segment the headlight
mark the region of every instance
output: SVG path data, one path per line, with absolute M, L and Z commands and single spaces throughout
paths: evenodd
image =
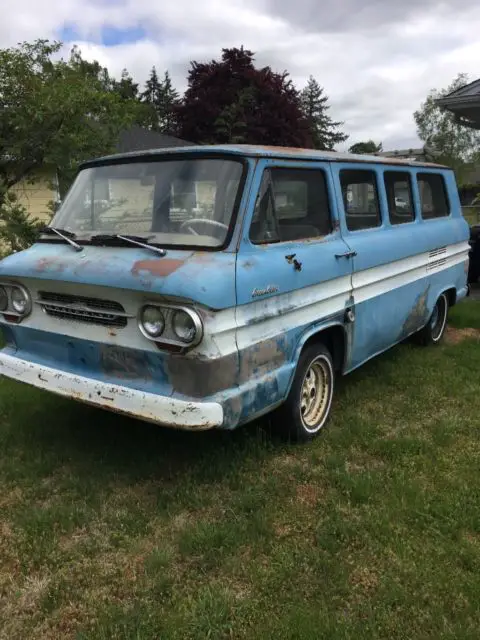
M 143 328 L 147 335 L 153 338 L 159 337 L 163 333 L 165 326 L 165 321 L 163 313 L 159 308 L 152 306 L 148 306 L 143 309 L 141 317 L 141 323 Z
M 8 306 L 8 295 L 6 290 L 4 286 L 0 286 L 0 311 L 4 311 L 7 310 Z
M 17 287 L 12 287 L 11 292 L 11 300 L 13 309 L 20 315 L 26 315 L 30 310 L 30 298 L 28 294 L 24 289 Z
M 193 343 L 195 339 L 200 337 L 199 334 L 201 327 L 200 320 L 191 314 L 183 310 L 179 310 L 174 313 L 172 323 L 173 330 L 178 339 L 187 344 Z

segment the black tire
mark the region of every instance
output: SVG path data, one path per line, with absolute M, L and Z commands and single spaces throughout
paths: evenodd
M 447 323 L 448 311 L 449 305 L 447 295 L 444 293 L 439 296 L 434 309 L 426 325 L 418 334 L 419 342 L 425 346 L 434 345 L 440 343 L 444 335 Z
M 304 349 L 299 359 L 294 379 L 287 399 L 278 412 L 279 433 L 291 442 L 307 442 L 313 439 L 325 425 L 329 417 L 334 392 L 335 374 L 332 357 L 328 349 L 322 343 L 311 345 Z M 319 385 L 323 386 L 319 392 Z

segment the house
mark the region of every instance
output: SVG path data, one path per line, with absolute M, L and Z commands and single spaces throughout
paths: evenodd
M 60 197 L 56 172 L 46 168 L 36 173 L 35 181 L 23 180 L 12 188 L 11 192 L 17 196 L 18 200 L 27 210 L 30 215 L 35 218 L 48 220 L 51 214 L 50 203 L 59 201 Z M 116 144 L 115 151 L 121 153 L 133 151 L 182 146 L 187 146 L 193 144 L 172 136 L 135 126 L 129 129 L 122 131 Z
M 437 100 L 436 104 L 441 107 L 454 114 L 456 119 L 459 123 L 474 129 L 480 129 L 480 78 L 469 84 L 456 90 L 444 97 Z

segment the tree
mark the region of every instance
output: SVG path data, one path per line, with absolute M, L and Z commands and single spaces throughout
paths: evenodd
M 381 152 L 383 150 L 382 143 L 377 144 L 372 140 L 367 140 L 369 141 L 354 143 L 349 149 L 349 153 L 356 154 L 373 154 Z
M 433 151 L 436 161 L 452 167 L 456 172 L 458 184 L 462 184 L 465 180 L 467 173 L 478 160 L 480 152 L 480 133 L 457 122 L 454 115 L 438 106 L 435 101 L 464 86 L 468 83 L 468 76 L 460 73 L 446 89 L 438 90 L 434 89 L 430 91 L 425 101 L 413 115 L 417 126 L 417 134 Z
M 135 83 L 127 70 L 123 68 L 120 81 L 112 80 L 112 89 L 124 100 L 136 100 L 138 97 L 138 83 Z
M 349 136 L 338 130 L 344 123 L 333 121 L 327 112 L 330 108 L 328 104 L 328 96 L 324 95 L 324 90 L 314 78 L 310 76 L 307 86 L 302 90 L 301 95 L 302 108 L 310 129 L 314 148 L 322 150 L 333 150 L 335 145 L 347 140 Z
M 26 229 L 29 217 L 21 216 L 21 206 L 11 196 L 10 189 L 23 180 L 33 181 L 39 170 L 47 168 L 57 172 L 61 194 L 67 189 L 81 161 L 113 151 L 121 130 L 137 122 L 139 114 L 139 103 L 133 100 L 125 100 L 112 90 L 108 73 L 97 63 L 84 62 L 78 49 L 73 49 L 68 60 L 55 60 L 61 45 L 42 40 L 31 43 L 24 43 L 16 48 L 0 49 L 0 220 L 7 228 Z M 15 250 L 14 242 L 9 245 Z
M 165 133 L 172 133 L 176 132 L 176 109 L 180 101 L 179 93 L 174 88 L 168 71 L 166 71 L 161 86 L 159 105 L 158 111 L 160 124 L 160 130 Z
M 146 84 L 145 90 L 142 94 L 142 101 L 151 107 L 153 116 L 151 124 L 151 128 L 164 133 L 175 133 L 176 129 L 176 109 L 179 103 L 179 94 L 174 88 L 168 71 L 165 72 L 164 79 L 160 82 L 155 66 L 153 66 Z
M 102 67 L 98 61 L 89 61 L 82 58 L 81 50 L 79 49 L 77 45 L 74 45 L 70 52 L 69 64 L 73 68 L 82 76 L 89 78 L 93 81 L 98 82 L 103 90 L 108 91 L 113 88 L 115 81 L 110 77 L 107 67 Z M 57 47 L 59 43 L 55 43 L 53 46 Z
M 242 143 L 312 147 L 312 141 L 308 124 L 303 114 L 300 97 L 287 72 L 280 74 L 273 72 L 270 67 L 255 69 L 253 52 L 242 48 L 222 49 L 222 57 L 220 61 L 213 60 L 206 63 L 192 62 L 188 77 L 188 86 L 183 101 L 176 110 L 180 137 L 199 143 Z
M 151 70 L 150 75 L 146 82 L 144 91 L 141 95 L 141 99 L 146 103 L 156 107 L 159 101 L 161 86 L 155 66 L 153 66 Z

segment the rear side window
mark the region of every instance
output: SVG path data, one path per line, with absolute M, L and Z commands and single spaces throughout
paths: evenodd
M 260 244 L 287 241 L 292 241 L 320 237 L 328 234 L 331 230 L 331 222 L 326 179 L 323 170 L 319 169 L 304 170 L 300 169 L 274 168 L 265 171 L 259 193 L 250 230 L 250 238 L 253 243 Z
M 384 180 L 387 198 L 390 224 L 395 225 L 411 222 L 415 219 L 411 182 L 411 177 L 408 172 L 384 171 Z
M 419 173 L 417 177 L 421 205 L 422 219 L 430 219 L 449 216 L 450 212 L 450 208 L 445 185 L 444 178 L 441 174 L 427 173 L 423 174 Z
M 373 228 L 380 226 L 381 222 L 376 175 L 373 171 L 363 170 L 340 170 L 340 180 L 345 211 L 347 228 L 351 231 Z

